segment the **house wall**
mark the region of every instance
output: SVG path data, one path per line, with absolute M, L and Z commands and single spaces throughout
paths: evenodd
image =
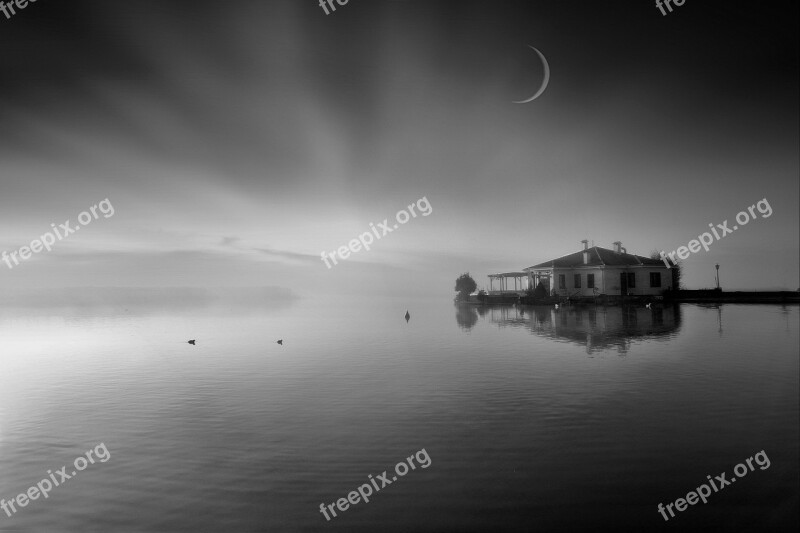
M 605 276 L 606 294 L 611 295 L 620 295 L 620 274 L 623 272 L 634 273 L 636 277 L 636 287 L 628 290 L 628 295 L 660 295 L 667 287 L 671 286 L 671 273 L 666 267 L 648 266 L 636 266 L 632 267 L 607 267 L 605 270 Z M 650 287 L 650 272 L 657 272 L 661 274 L 661 287 Z
M 567 269 L 556 269 L 554 273 L 553 287 L 559 296 L 592 297 L 603 293 L 603 270 L 600 268 L 585 267 L 587 268 Z M 595 287 L 597 291 L 587 287 L 587 274 L 594 274 L 595 278 Z M 559 275 L 566 274 L 566 289 L 561 289 L 559 283 Z M 581 287 L 576 289 L 574 276 L 579 273 L 581 277 Z
M 570 269 L 554 269 L 553 286 L 559 296 L 590 297 L 602 294 L 616 296 L 620 295 L 620 274 L 623 272 L 636 274 L 636 288 L 629 288 L 628 294 L 645 296 L 650 295 L 660 295 L 667 287 L 671 286 L 671 272 L 664 267 L 650 266 L 616 267 L 586 267 Z M 650 287 L 650 272 L 661 272 L 661 287 Z M 594 274 L 596 291 L 587 287 L 587 274 Z M 566 289 L 560 289 L 559 278 L 561 274 L 566 275 Z M 581 274 L 581 288 L 575 287 L 574 274 Z

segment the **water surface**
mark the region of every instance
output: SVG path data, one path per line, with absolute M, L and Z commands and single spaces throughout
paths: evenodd
M 639 308 L 461 308 L 440 300 L 298 300 L 274 306 L 190 300 L 186 306 L 146 305 L 5 307 L 0 314 L 0 495 L 7 501 L 102 441 L 112 456 L 106 463 L 97 463 L 10 517 L 0 511 L 0 530 L 29 531 L 570 531 L 614 528 L 621 531 L 684 530 L 793 530 L 798 524 L 798 374 L 798 306 L 740 305 Z M 657 509 L 764 449 L 771 463 L 665 523 Z M 320 503 L 332 503 L 424 447 L 433 464 L 417 469 L 327 522 L 319 510 Z

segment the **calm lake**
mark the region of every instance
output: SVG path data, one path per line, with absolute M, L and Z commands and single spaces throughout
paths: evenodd
M 213 301 L 171 306 L 158 305 L 3 308 L 0 315 L 0 497 L 10 501 L 65 465 L 71 475 L 75 458 L 103 443 L 111 458 L 93 464 L 11 515 L 0 510 L 0 530 L 42 532 L 346 531 L 351 532 L 578 531 L 797 530 L 800 504 L 799 306 L 749 305 L 643 307 L 459 308 L 449 301 L 374 299 L 329 302 L 300 299 L 269 306 Z M 770 466 L 756 469 L 666 522 L 656 507 L 674 502 L 714 477 L 764 450 Z M 424 449 L 430 460 L 341 512 L 335 502 L 387 471 L 390 482 L 398 463 Z M 327 522 L 319 508 L 332 503 L 337 514 Z

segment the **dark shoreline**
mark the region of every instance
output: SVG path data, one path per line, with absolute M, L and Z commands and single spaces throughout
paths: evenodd
M 800 292 L 790 291 L 735 291 L 729 292 L 705 289 L 706 290 L 691 290 L 665 291 L 662 296 L 630 296 L 623 298 L 616 296 L 600 295 L 595 298 L 573 298 L 569 299 L 569 304 L 622 305 L 648 303 L 661 303 L 665 304 L 676 303 L 750 303 L 754 304 L 773 303 L 800 303 Z M 565 298 L 550 296 L 543 298 L 535 298 L 509 294 L 505 295 L 488 296 L 484 302 L 471 299 L 467 301 L 457 301 L 456 303 L 471 305 L 511 305 L 515 304 L 530 305 L 553 305 L 557 303 L 566 303 Z
M 800 303 L 800 292 L 792 291 L 737 291 L 729 292 L 713 290 L 679 290 L 671 294 L 665 293 L 664 296 L 665 301 L 682 302 L 736 303 Z

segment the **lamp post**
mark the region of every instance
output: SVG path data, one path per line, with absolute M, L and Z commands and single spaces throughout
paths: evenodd
M 716 273 L 716 285 L 717 290 L 720 290 L 719 277 L 719 266 L 721 266 L 717 263 L 716 265 L 715 263 Z

